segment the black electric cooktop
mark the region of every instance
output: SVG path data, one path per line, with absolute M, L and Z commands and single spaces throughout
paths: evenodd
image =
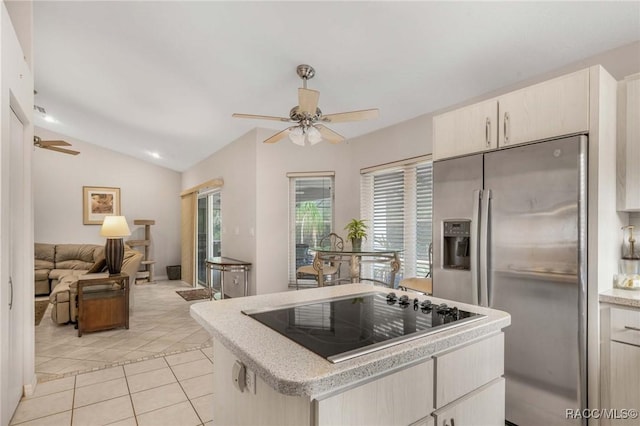
M 485 315 L 469 312 L 445 305 L 432 304 L 426 295 L 419 298 L 398 297 L 393 293 L 374 292 L 354 296 L 335 298 L 303 304 L 289 305 L 261 310 L 242 311 L 247 315 L 330 361 L 335 363 L 404 342 L 483 318 Z

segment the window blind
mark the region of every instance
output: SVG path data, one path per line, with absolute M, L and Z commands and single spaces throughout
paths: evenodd
M 431 272 L 428 257 L 429 246 L 432 241 L 432 224 L 433 194 L 432 163 L 430 162 L 418 166 L 416 172 L 416 267 L 415 276 L 424 277 Z
M 399 255 L 402 266 L 397 276 L 396 282 L 405 277 L 425 277 L 428 272 L 428 247 L 432 239 L 431 219 L 432 211 L 432 162 L 427 160 L 417 163 L 403 164 L 399 166 L 395 164 L 388 169 L 373 168 L 361 175 L 361 217 L 368 221 L 370 239 L 365 247 L 370 248 L 389 248 L 401 251 Z M 363 266 L 363 276 L 370 277 L 388 282 L 389 267 L 385 263 Z

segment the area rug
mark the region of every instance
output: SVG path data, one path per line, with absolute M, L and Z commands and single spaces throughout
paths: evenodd
M 204 289 L 184 290 L 178 290 L 176 291 L 181 297 L 187 301 L 199 300 L 208 299 L 210 298 L 210 289 Z M 215 300 L 219 299 L 219 293 L 215 293 L 214 296 Z
M 36 300 L 35 303 L 35 326 L 39 325 L 45 313 L 45 312 L 49 305 L 49 300 Z

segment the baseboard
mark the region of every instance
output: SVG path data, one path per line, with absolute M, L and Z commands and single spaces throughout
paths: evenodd
M 37 375 L 33 374 L 32 378 L 30 383 L 24 385 L 23 388 L 23 395 L 27 397 L 32 396 L 35 392 L 35 391 L 37 384 Z

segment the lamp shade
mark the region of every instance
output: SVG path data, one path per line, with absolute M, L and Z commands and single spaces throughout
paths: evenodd
M 131 233 L 126 220 L 125 216 L 105 216 L 100 233 L 101 236 L 109 238 L 117 238 L 131 235 Z

